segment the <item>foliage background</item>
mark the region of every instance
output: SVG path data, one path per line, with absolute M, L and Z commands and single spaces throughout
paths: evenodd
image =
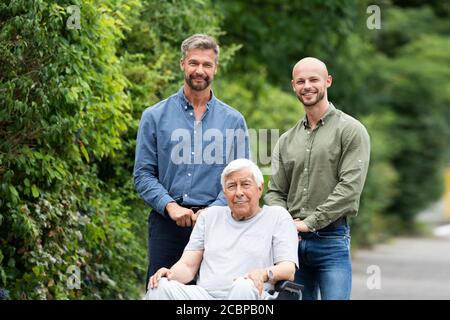
M 381 30 L 369 30 L 366 24 L 368 0 L 255 1 L 177 0 L 161 2 L 156 0 L 48 0 L 5 0 L 0 4 L 0 289 L 7 290 L 11 299 L 132 299 L 141 297 L 146 266 L 147 208 L 133 189 L 132 176 L 136 132 L 142 110 L 171 94 L 181 86 L 182 76 L 178 66 L 180 42 L 195 32 L 206 32 L 218 38 L 221 45 L 220 71 L 214 83 L 215 95 L 241 111 L 252 129 L 279 129 L 282 134 L 304 114 L 290 87 L 290 73 L 294 63 L 304 56 L 316 56 L 326 62 L 335 81 L 328 94 L 336 106 L 361 120 L 367 126 L 372 142 L 371 164 L 358 218 L 352 220 L 353 244 L 369 246 L 392 235 L 415 230 L 414 218 L 420 210 L 441 196 L 443 171 L 450 161 L 448 142 L 450 137 L 450 4 L 440 1 L 374 1 L 381 9 Z M 67 29 L 69 5 L 79 5 L 81 12 L 81 30 Z M 80 271 L 80 287 L 72 288 L 74 266 Z

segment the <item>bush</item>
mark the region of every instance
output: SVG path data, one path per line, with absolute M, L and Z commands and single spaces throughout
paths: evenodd
M 129 218 L 130 209 L 121 198 L 119 192 L 109 187 L 98 176 L 100 162 L 107 157 L 113 158 L 122 146 L 121 137 L 130 118 L 129 100 L 124 91 L 126 84 L 115 49 L 127 25 L 126 17 L 137 1 L 41 1 L 22 1 L 0 3 L 2 27 L 0 34 L 0 179 L 0 287 L 8 288 L 13 299 L 117 298 L 138 297 L 138 282 L 143 271 L 145 252 L 132 231 L 132 223 Z M 65 8 L 74 4 L 81 8 L 81 29 L 68 30 L 65 23 L 69 16 Z

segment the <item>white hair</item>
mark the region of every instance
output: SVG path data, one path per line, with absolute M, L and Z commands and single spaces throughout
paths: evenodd
M 221 183 L 223 190 L 225 187 L 225 178 L 231 174 L 231 173 L 239 171 L 243 169 L 248 168 L 251 172 L 256 183 L 258 187 L 262 186 L 264 182 L 264 179 L 261 171 L 256 164 L 254 164 L 251 160 L 245 159 L 238 159 L 231 161 L 224 169 L 221 175 Z

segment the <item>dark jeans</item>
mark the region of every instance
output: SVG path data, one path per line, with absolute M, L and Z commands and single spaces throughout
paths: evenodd
M 153 210 L 150 214 L 148 221 L 148 269 L 146 279 L 146 286 L 147 286 L 149 279 L 159 268 L 164 267 L 169 268 L 179 260 L 189 240 L 189 238 L 193 227 L 178 227 L 175 222 L 167 216 L 165 217 Z
M 299 260 L 299 269 L 296 273 L 294 282 L 304 285 L 303 296 L 304 300 L 317 300 L 319 292 L 322 300 L 346 300 L 350 299 L 351 288 L 352 284 L 352 271 L 350 253 L 350 244 L 349 227 L 346 223 L 335 227 L 323 229 L 315 232 L 299 233 L 300 240 L 298 248 Z

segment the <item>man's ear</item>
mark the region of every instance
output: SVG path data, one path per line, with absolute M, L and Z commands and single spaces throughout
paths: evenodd
M 332 82 L 332 76 L 330 75 L 328 75 L 326 81 L 326 87 L 329 88 L 331 86 Z
M 217 73 L 219 68 L 219 64 L 217 62 L 216 67 L 214 73 L 215 75 Z
M 184 59 L 180 59 L 180 63 L 179 66 L 180 64 L 180 68 L 183 72 L 184 70 Z

